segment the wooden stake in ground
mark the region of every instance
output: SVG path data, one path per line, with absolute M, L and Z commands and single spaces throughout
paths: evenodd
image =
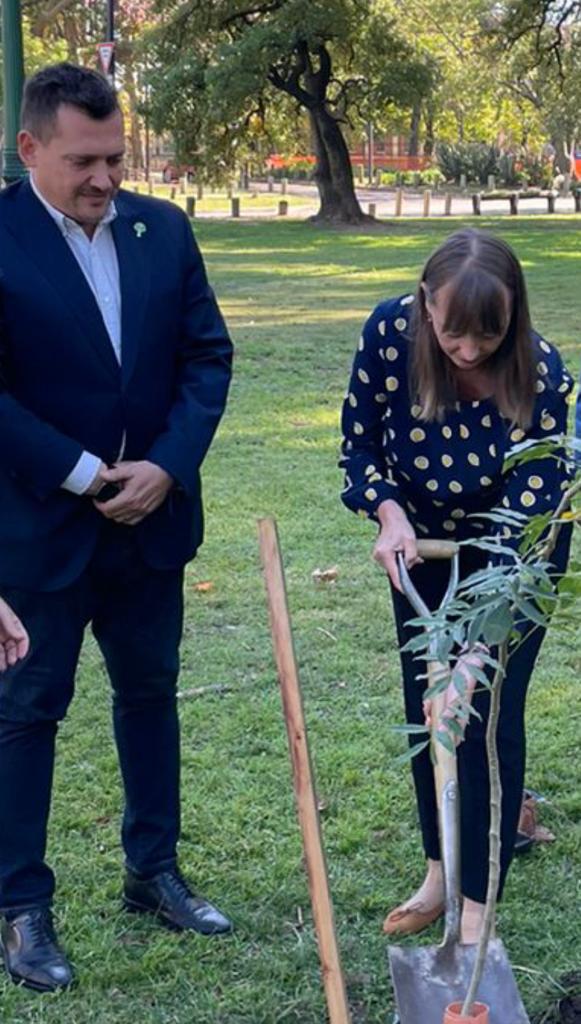
M 350 1015 L 334 925 L 334 917 L 323 845 L 297 665 L 295 657 L 282 561 L 275 520 L 271 518 L 259 519 L 258 527 L 261 555 L 264 571 L 274 651 L 280 685 L 292 767 L 297 811 L 302 834 L 310 894 L 330 1024 L 350 1024 Z

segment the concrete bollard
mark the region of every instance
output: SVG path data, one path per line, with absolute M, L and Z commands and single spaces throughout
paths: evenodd
M 452 193 L 446 193 L 444 200 L 444 216 L 450 216 L 452 211 Z
M 240 218 L 240 197 L 231 197 L 231 216 L 234 218 Z
M 548 207 L 547 211 L 550 215 L 555 213 L 555 205 L 556 197 L 554 193 L 549 193 L 547 196 L 547 207 Z
M 278 216 L 286 216 L 288 213 L 288 200 L 280 200 L 278 204 Z
M 466 174 L 461 174 L 460 177 L 460 189 L 465 190 L 467 186 L 467 178 Z
M 488 177 L 487 183 L 487 187 L 489 191 L 494 191 L 496 187 L 495 176 L 494 174 L 489 174 Z
M 509 195 L 509 209 L 511 215 L 518 215 L 518 193 L 514 192 Z
M 476 217 L 481 215 L 481 193 L 473 193 L 472 198 L 473 213 Z
M 189 218 L 195 218 L 195 209 L 196 201 L 195 197 L 191 196 L 186 196 L 186 213 Z
M 430 215 L 431 195 L 431 191 L 427 189 L 423 194 L 423 217 L 429 217 Z
M 197 199 L 202 201 L 204 192 L 203 187 L 203 183 L 198 181 L 197 186 Z
M 281 192 L 282 196 L 287 194 L 288 180 L 285 176 L 281 181 Z
M 395 194 L 395 216 L 397 217 L 402 216 L 403 206 L 403 188 L 397 188 Z
M 268 192 L 271 193 L 273 192 L 274 182 L 274 180 L 272 176 L 268 176 L 267 179 L 267 184 Z
M 375 218 L 376 216 L 376 204 L 374 203 L 369 203 L 368 206 L 368 212 L 369 216 Z

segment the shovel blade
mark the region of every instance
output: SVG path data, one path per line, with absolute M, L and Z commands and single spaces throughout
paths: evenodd
M 411 948 L 389 946 L 389 961 L 400 1024 L 442 1024 L 445 1007 L 451 1002 L 462 1001 L 468 989 L 476 953 L 476 946 L 431 946 Z M 531 1024 L 524 1008 L 504 946 L 500 940 L 496 939 L 489 942 L 485 969 L 477 994 L 477 1001 L 487 1004 L 490 1009 L 490 1024 Z

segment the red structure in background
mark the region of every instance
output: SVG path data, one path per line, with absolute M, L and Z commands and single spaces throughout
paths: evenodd
M 420 171 L 430 165 L 430 159 L 422 155 L 414 156 L 407 155 L 409 140 L 404 136 L 398 135 L 380 136 L 370 140 L 369 136 L 358 144 L 350 146 L 350 154 L 351 162 L 354 167 L 360 166 L 368 170 L 371 166 L 373 170 L 410 171 Z M 272 153 L 266 161 L 266 169 L 280 171 L 293 168 L 298 165 L 310 164 L 314 166 L 316 159 L 313 155 L 295 155 L 287 157 Z M 372 153 L 368 152 L 371 144 Z

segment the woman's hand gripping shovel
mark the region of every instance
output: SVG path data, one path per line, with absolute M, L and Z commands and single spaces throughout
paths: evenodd
M 438 808 L 445 891 L 445 931 L 442 944 L 438 946 L 409 947 L 389 946 L 389 961 L 400 1024 L 443 1024 L 446 1008 L 452 1003 L 462 1003 L 467 992 L 475 961 L 477 946 L 460 945 L 460 866 L 459 843 L 459 798 L 456 756 L 435 739 L 445 704 L 445 696 L 442 692 L 432 700 L 431 717 L 432 752 Z M 488 945 L 486 961 L 476 999 L 490 1008 L 489 1024 L 529 1024 L 505 949 L 500 939 L 492 939 Z M 451 541 L 426 540 L 418 542 L 418 553 L 423 559 L 442 558 L 451 559 L 450 580 L 440 608 L 445 606 L 455 594 L 459 577 L 459 547 Z M 401 554 L 399 568 L 404 594 L 420 617 L 428 617 L 430 612 L 411 581 Z M 428 681 L 431 688 L 446 669 L 437 659 L 433 648 L 428 663 Z

